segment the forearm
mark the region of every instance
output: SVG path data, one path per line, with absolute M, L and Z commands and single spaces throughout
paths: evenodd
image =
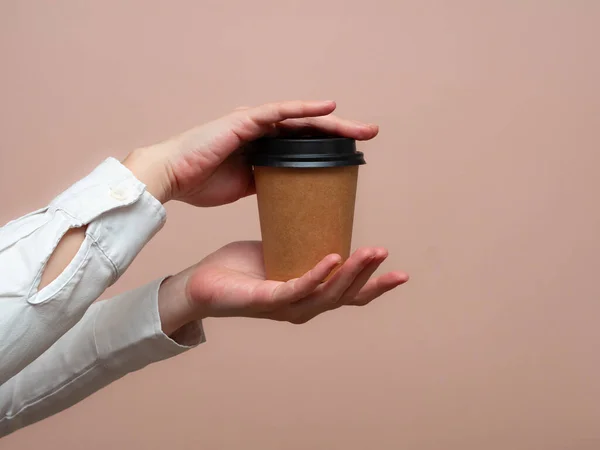
M 108 159 L 87 177 L 81 180 L 51 202 L 47 208 L 10 223 L 0 229 L 0 297 L 0 385 L 23 369 L 45 351 L 80 319 L 91 304 L 113 283 L 122 275 L 137 254 L 165 222 L 165 212 L 159 202 L 145 191 L 145 186 L 115 160 Z
M 158 308 L 162 330 L 166 335 L 171 336 L 191 321 L 202 319 L 195 316 L 187 296 L 187 274 L 184 272 L 165 279 L 161 286 L 158 297 Z
M 134 151 L 121 163 L 129 169 L 136 178 L 145 184 L 147 192 L 158 200 L 159 202 L 164 203 L 168 200 L 168 186 L 163 182 L 164 177 L 159 176 L 156 172 L 161 171 L 161 166 L 146 156 L 150 153 L 144 149 Z M 39 289 L 46 287 L 52 281 L 65 269 L 72 260 L 81 246 L 85 238 L 87 226 L 70 229 L 62 238 L 50 257 L 44 269 L 40 282 Z M 144 157 L 140 157 L 140 152 L 144 152 Z
M 48 285 L 62 273 L 75 256 L 84 241 L 87 227 L 72 228 L 65 234 L 50 257 L 44 269 L 38 289 L 42 289 Z
M 172 323 L 180 319 L 170 315 L 178 309 L 160 308 L 160 303 L 178 305 L 184 294 L 172 288 L 162 289 L 159 280 L 146 286 L 105 301 L 99 302 L 90 307 L 82 319 L 49 349 L 21 372 L 0 387 L 0 436 L 40 420 L 67 408 L 128 373 L 138 370 L 149 364 L 179 354 L 204 340 L 200 321 L 188 322 L 174 333 L 172 340 L 163 331 L 163 323 Z

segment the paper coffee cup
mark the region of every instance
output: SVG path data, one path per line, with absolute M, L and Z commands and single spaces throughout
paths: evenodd
M 358 173 L 358 166 L 365 163 L 363 153 L 356 151 L 355 140 L 346 138 L 333 137 L 329 138 L 264 138 L 255 143 L 250 158 L 254 170 L 266 272 L 267 279 L 285 281 L 302 276 L 328 254 L 336 253 L 347 259 L 350 253 Z

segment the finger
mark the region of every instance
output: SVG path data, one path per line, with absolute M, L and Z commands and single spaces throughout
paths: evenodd
M 346 304 L 358 306 L 364 306 L 385 293 L 405 283 L 409 280 L 409 276 L 403 272 L 391 272 L 371 280 L 366 284 L 354 298 L 349 300 Z
M 277 128 L 285 133 L 296 134 L 302 134 L 316 131 L 332 135 L 351 138 L 359 140 L 368 140 L 373 138 L 379 133 L 379 127 L 374 124 L 368 124 L 346 119 L 343 119 L 332 115 L 327 116 L 293 119 L 289 119 L 277 124 Z
M 337 306 L 341 306 L 347 302 L 355 298 L 356 296 L 370 279 L 375 272 L 388 256 L 388 251 L 383 248 L 377 248 L 375 251 L 375 255 L 373 259 L 362 272 L 360 272 L 348 289 L 345 291 L 337 305 Z
M 335 102 L 331 101 L 288 101 L 290 102 L 271 103 L 252 108 L 235 112 L 228 117 L 231 122 L 231 129 L 239 138 L 243 142 L 249 142 L 262 136 L 275 124 L 287 119 L 309 117 L 323 116 L 329 114 L 335 110 L 336 106 Z
M 365 247 L 357 250 L 331 278 L 323 286 L 319 296 L 325 299 L 328 303 L 332 304 L 337 303 L 344 293 L 352 284 L 362 271 L 372 262 L 376 255 L 376 248 Z
M 333 309 L 343 294 L 352 284 L 356 278 L 369 264 L 375 255 L 375 249 L 369 248 L 361 248 L 354 253 L 326 283 L 322 285 L 309 296 L 305 299 L 291 305 L 287 314 L 295 321 L 301 323 L 327 310 Z
M 250 119 L 262 125 L 274 124 L 287 119 L 323 116 L 329 114 L 335 110 L 336 106 L 335 102 L 331 101 L 291 101 L 287 102 L 272 103 L 253 108 L 246 111 Z
M 358 292 L 360 291 L 387 256 L 387 251 L 384 249 L 377 249 L 376 254 L 372 261 L 358 274 L 350 286 L 343 295 L 341 299 L 337 302 L 325 301 L 320 297 L 314 301 L 300 302 L 297 308 L 290 308 L 289 313 L 293 323 L 304 323 L 321 314 L 327 311 L 339 308 L 355 297 Z
M 333 254 L 326 257 L 313 268 L 300 278 L 294 279 L 279 285 L 275 290 L 272 297 L 274 302 L 279 303 L 289 303 L 303 299 L 318 288 L 336 266 L 340 264 L 342 258 L 338 255 Z
M 366 284 L 354 298 L 346 302 L 348 305 L 361 306 L 365 305 L 376 298 L 404 283 L 409 279 L 408 275 L 402 272 L 391 272 L 371 280 L 366 283 Z M 298 302 L 292 304 L 281 313 L 282 320 L 297 324 L 303 324 L 326 311 L 336 308 L 329 302 L 324 302 L 322 297 L 315 292 L 311 297 L 317 297 Z

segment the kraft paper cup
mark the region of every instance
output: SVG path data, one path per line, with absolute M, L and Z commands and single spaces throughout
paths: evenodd
M 332 137 L 328 138 L 265 138 L 256 142 L 250 157 L 254 170 L 266 272 L 267 279 L 285 281 L 302 276 L 328 254 L 336 253 L 347 259 L 350 253 L 359 165 L 365 164 L 363 153 L 357 151 L 354 139 Z

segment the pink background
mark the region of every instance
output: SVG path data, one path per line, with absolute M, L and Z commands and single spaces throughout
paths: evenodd
M 241 106 L 282 99 L 337 99 L 341 115 L 381 124 L 380 138 L 362 146 L 370 162 L 361 173 L 354 244 L 386 245 L 392 254 L 386 268 L 403 268 L 413 276 L 409 284 L 365 309 L 349 308 L 319 318 L 302 327 L 251 320 L 206 320 L 209 342 L 194 351 L 126 377 L 73 408 L 1 441 L 2 450 L 43 449 L 378 449 L 600 449 L 600 209 L 598 204 L 600 151 L 600 2 L 583 0 L 429 1 L 418 0 L 192 1 L 40 1 L 8 0 L 0 1 L 0 218 L 3 222 L 42 205 L 109 155 L 124 157 L 130 149 L 153 142 Z M 145 249 L 111 295 L 190 265 L 223 243 L 260 236 L 254 198 L 209 211 L 170 203 L 168 225 Z

